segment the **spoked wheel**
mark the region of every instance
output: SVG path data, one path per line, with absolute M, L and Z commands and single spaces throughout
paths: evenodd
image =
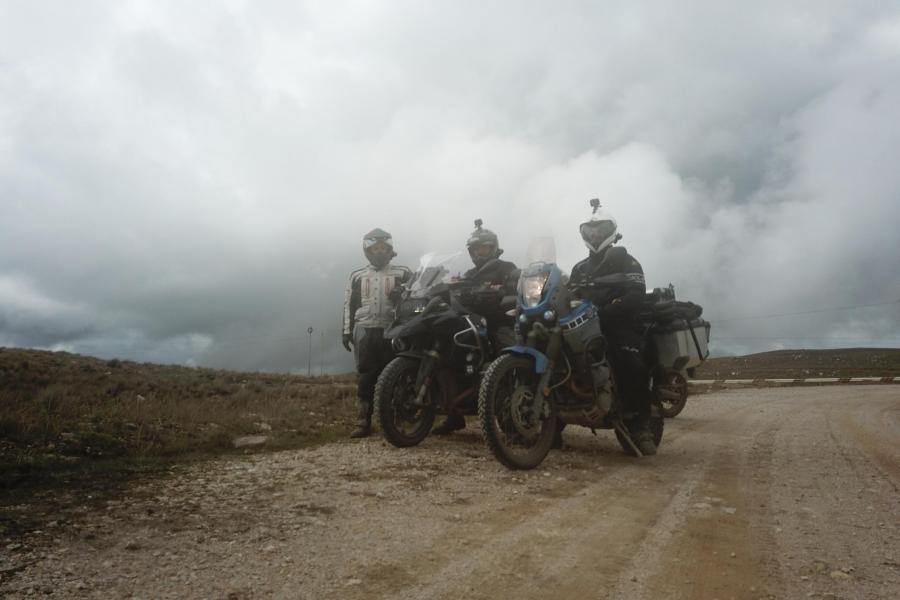
M 409 447 L 417 445 L 427 436 L 431 429 L 435 418 L 435 408 L 428 390 L 421 403 L 417 403 L 415 386 L 420 362 L 408 357 L 396 357 L 384 368 L 377 381 L 375 391 L 375 402 L 382 431 L 386 440 L 396 447 Z
M 483 377 L 479 392 L 478 411 L 483 436 L 488 447 L 497 460 L 510 469 L 530 469 L 539 465 L 549 452 L 556 428 L 556 416 L 550 409 L 549 403 L 535 393 L 539 380 L 530 358 L 514 355 L 504 355 L 490 364 Z
M 664 376 L 663 380 L 656 386 L 656 399 L 661 415 L 667 418 L 672 418 L 679 414 L 685 406 L 688 394 L 688 387 L 687 382 L 683 376 L 677 371 L 667 371 Z
M 648 424 L 654 443 L 659 448 L 663 434 L 664 424 L 664 419 L 660 416 L 654 416 L 656 415 L 650 417 Z M 631 456 L 637 456 L 633 448 L 618 429 L 615 429 L 615 434 L 618 441 L 625 452 L 627 454 Z

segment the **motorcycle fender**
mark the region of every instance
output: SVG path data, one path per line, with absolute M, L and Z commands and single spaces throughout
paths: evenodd
M 418 351 L 410 350 L 400 352 L 396 353 L 395 356 L 412 358 L 418 360 L 423 359 L 424 355 L 422 352 Z
M 527 346 L 519 345 L 505 348 L 502 351 L 503 354 L 517 354 L 532 357 L 535 363 L 535 373 L 542 374 L 547 370 L 548 360 L 547 356 L 535 349 Z

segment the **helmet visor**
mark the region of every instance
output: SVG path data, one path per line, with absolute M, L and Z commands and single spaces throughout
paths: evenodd
M 493 244 L 481 243 L 473 244 L 469 249 L 470 253 L 473 257 L 484 258 L 488 258 L 492 257 L 495 251 L 495 247 Z
M 366 245 L 364 243 L 365 253 L 370 256 L 386 256 L 392 253 L 392 247 L 386 242 L 382 240 L 373 240 L 369 244 L 370 240 L 366 240 Z
M 606 220 L 601 221 L 593 221 L 582 224 L 580 228 L 583 240 L 592 246 L 597 246 L 611 236 L 616 232 L 616 226 L 612 221 Z
M 381 245 L 388 249 L 392 248 L 392 240 L 389 236 L 388 238 L 365 238 L 363 241 L 363 248 L 367 250 L 376 246 Z

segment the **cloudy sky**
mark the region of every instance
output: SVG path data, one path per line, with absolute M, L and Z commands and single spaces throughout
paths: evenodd
M 309 326 L 313 326 L 313 370 L 349 371 L 353 364 L 338 343 L 342 294 L 348 272 L 363 264 L 360 237 L 374 226 L 393 232 L 400 263 L 414 266 L 423 251 L 460 249 L 476 217 L 499 234 L 507 257 L 520 263 L 533 236 L 553 235 L 566 270 L 585 253 L 576 229 L 589 216 L 588 199 L 598 196 L 618 220 L 624 244 L 643 264 L 650 286 L 675 284 L 679 297 L 701 303 L 713 325 L 713 352 L 727 354 L 796 347 L 900 346 L 900 6 L 892 1 L 708 2 L 371 1 L 30 1 L 0 1 L 0 345 L 58 349 L 100 356 L 234 368 L 306 371 Z

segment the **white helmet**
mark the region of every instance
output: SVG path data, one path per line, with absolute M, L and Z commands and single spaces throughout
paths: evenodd
M 622 237 L 617 232 L 617 225 L 615 219 L 605 211 L 601 210 L 599 199 L 592 199 L 590 203 L 593 209 L 593 212 L 590 220 L 580 225 L 580 233 L 585 244 L 592 253 L 598 253 L 605 249 L 616 241 Z

